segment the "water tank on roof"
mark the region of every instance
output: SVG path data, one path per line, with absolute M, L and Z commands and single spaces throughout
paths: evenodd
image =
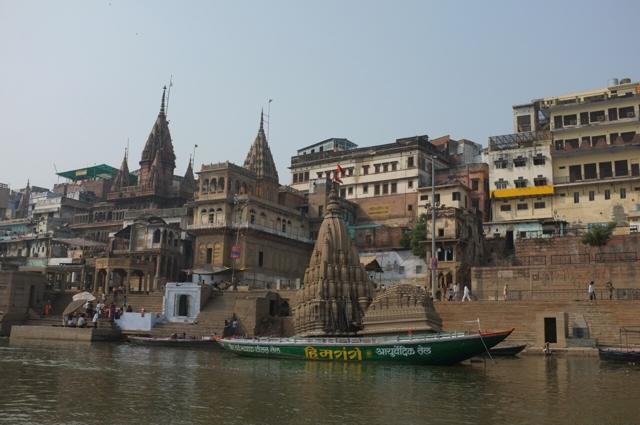
M 617 86 L 619 84 L 619 80 L 617 78 L 613 78 L 609 80 L 608 85 L 609 86 Z
M 620 84 L 627 84 L 631 83 L 631 79 L 629 78 L 623 78 L 620 80 Z

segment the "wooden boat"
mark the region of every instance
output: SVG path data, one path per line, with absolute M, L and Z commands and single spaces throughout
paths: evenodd
M 192 338 L 153 337 L 128 336 L 127 341 L 136 345 L 173 347 L 196 348 L 221 348 L 216 338 L 212 337 Z
M 490 355 L 495 357 L 496 356 L 500 357 L 505 356 L 515 356 L 521 352 L 526 348 L 526 344 L 518 345 L 498 347 L 491 348 L 489 351 Z
M 640 350 L 625 349 L 613 348 L 600 348 L 598 349 L 600 360 L 612 361 L 635 362 L 640 363 Z
M 256 357 L 353 362 L 392 362 L 431 365 L 451 365 L 481 354 L 502 341 L 512 333 L 513 329 L 494 332 L 483 332 L 469 333 L 459 332 L 383 337 L 305 338 L 300 337 L 284 338 L 268 338 L 246 339 L 224 338 L 219 341 L 223 348 L 238 355 Z

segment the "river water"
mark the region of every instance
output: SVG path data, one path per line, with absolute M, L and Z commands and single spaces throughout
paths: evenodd
M 17 345 L 0 339 L 0 424 L 392 424 L 640 424 L 640 365 L 607 365 L 594 357 L 532 356 L 450 367 L 428 367 L 380 364 L 366 365 L 240 358 L 224 352 L 136 346 L 103 343 L 85 344 L 70 343 Z

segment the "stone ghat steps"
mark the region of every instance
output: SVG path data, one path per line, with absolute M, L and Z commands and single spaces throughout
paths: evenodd
M 30 326 L 62 326 L 62 316 L 55 316 L 50 316 L 30 319 L 23 323 L 23 325 Z
M 236 298 L 247 295 L 242 293 L 225 292 L 221 295 L 215 294 L 201 310 L 195 324 L 183 323 L 165 323 L 157 325 L 152 331 L 152 335 L 157 337 L 168 336 L 174 333 L 185 333 L 191 336 L 195 336 L 222 335 L 224 327 L 224 321 L 229 319 L 233 316 Z
M 482 329 L 496 329 L 514 327 L 515 331 L 509 338 L 509 342 L 521 342 L 535 345 L 536 339 L 536 328 L 541 325 L 537 322 L 541 313 L 566 313 L 568 317 L 568 326 L 571 327 L 571 315 L 577 315 L 583 318 L 589 331 L 589 338 L 594 339 L 600 345 L 619 345 L 620 341 L 619 330 L 621 326 L 640 326 L 640 317 L 637 313 L 640 309 L 640 301 L 607 301 L 594 303 L 587 301 L 572 302 L 560 301 L 553 301 L 491 302 L 487 301 L 475 302 L 436 303 L 436 309 L 443 319 L 444 328 L 448 330 L 465 329 L 473 329 L 476 324 L 464 323 L 479 318 Z M 568 329 L 567 337 L 572 337 L 572 329 Z
M 163 294 L 129 294 L 126 299 L 127 299 L 127 304 L 132 306 L 134 312 L 139 312 L 142 307 L 148 312 L 163 312 Z M 119 295 L 116 300 L 116 304 L 120 306 L 124 301 L 124 295 Z

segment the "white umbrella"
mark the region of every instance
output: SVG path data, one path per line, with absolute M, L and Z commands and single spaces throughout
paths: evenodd
M 81 300 L 86 301 L 92 301 L 96 300 L 95 296 L 94 296 L 90 293 L 85 291 L 74 295 L 72 298 L 75 301 Z

